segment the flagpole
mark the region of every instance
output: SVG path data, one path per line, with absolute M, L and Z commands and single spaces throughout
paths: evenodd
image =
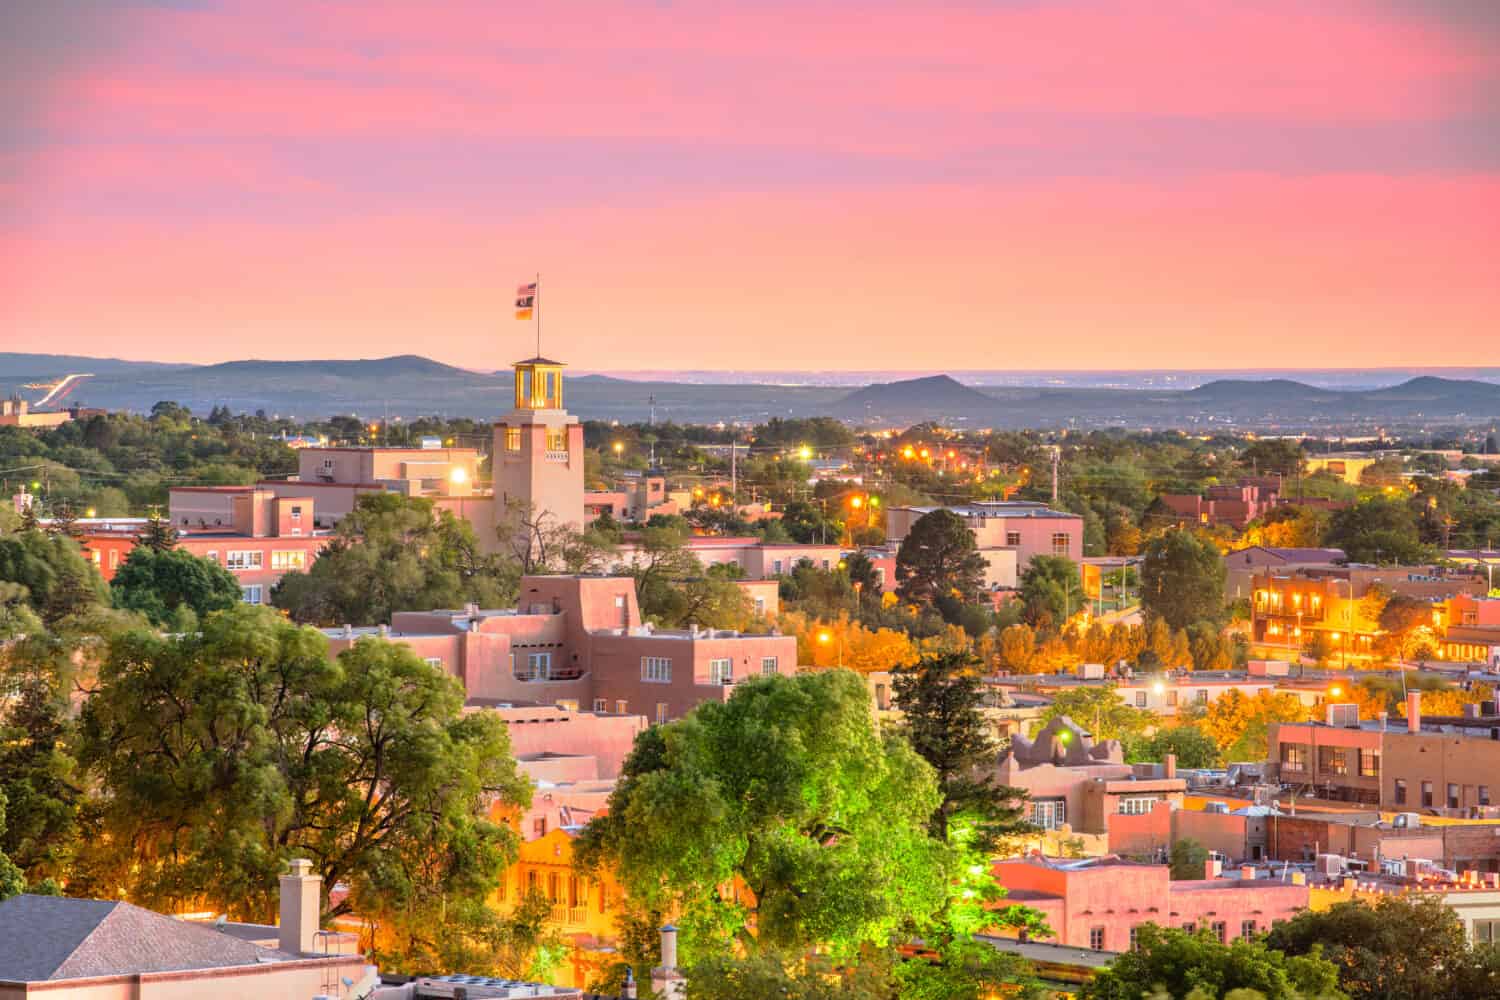
M 540 282 L 540 274 L 539 271 L 536 275 L 535 308 L 536 357 L 541 358 L 540 340 L 541 330 Z

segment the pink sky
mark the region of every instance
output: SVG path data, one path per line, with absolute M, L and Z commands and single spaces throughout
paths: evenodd
M 7 6 L 0 22 L 0 349 L 191 361 L 424 354 L 451 363 L 490 368 L 530 351 L 530 330 L 508 317 L 513 285 L 542 271 L 547 351 L 584 368 L 1197 368 L 1500 364 L 1500 5 L 1482 0 L 994 0 L 958 5 L 863 3 L 325 3 L 43 0 Z

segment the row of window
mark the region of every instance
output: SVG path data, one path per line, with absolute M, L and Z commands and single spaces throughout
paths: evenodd
M 1095 926 L 1090 928 L 1089 937 L 1089 945 L 1092 950 L 1106 950 L 1108 945 L 1108 928 L 1104 926 Z M 1228 943 L 1228 926 L 1226 921 L 1212 921 L 1210 925 L 1210 932 L 1222 943 Z M 1258 930 L 1257 920 L 1252 919 L 1241 920 L 1240 936 L 1244 938 L 1254 937 Z M 1129 950 L 1136 951 L 1139 945 L 1139 932 L 1141 925 L 1136 925 L 1129 928 Z M 1187 922 L 1182 925 L 1182 930 L 1190 935 L 1196 933 L 1197 926 L 1196 922 Z
M 1197 689 L 1191 693 L 1193 703 L 1200 705 L 1206 705 L 1209 700 L 1209 692 L 1205 689 Z M 1164 691 L 1165 705 L 1169 707 L 1174 707 L 1178 705 L 1178 691 L 1176 689 Z M 1135 692 L 1135 706 L 1142 708 L 1148 707 L 1148 693 L 1144 690 Z
M 641 676 L 643 681 L 654 683 L 670 683 L 672 679 L 672 659 L 668 657 L 658 657 L 646 656 L 641 658 Z M 714 658 L 709 661 L 709 683 L 716 685 L 728 685 L 733 683 L 733 661 L 729 658 Z M 778 658 L 774 656 L 761 657 L 761 674 L 769 676 L 779 673 Z
M 1071 534 L 1064 532 L 1058 532 L 1051 535 L 1051 551 L 1054 556 L 1070 556 Z M 1022 534 L 1018 531 L 1007 531 L 1006 536 L 1006 546 L 1011 547 L 1019 547 L 1022 543 Z
M 1461 791 L 1460 784 L 1449 782 L 1446 786 L 1446 809 L 1462 809 Z M 1428 780 L 1420 781 L 1420 805 L 1424 808 L 1434 808 L 1434 783 Z M 1406 779 L 1394 779 L 1394 802 L 1398 805 L 1408 804 L 1408 785 Z M 1480 784 L 1476 788 L 1478 806 L 1487 806 L 1491 804 L 1490 790 L 1488 785 Z
M 264 558 L 265 554 L 263 550 L 229 550 L 224 553 L 223 567 L 232 571 L 260 570 L 264 568 Z M 270 564 L 272 571 L 280 571 L 305 570 L 307 563 L 307 552 L 303 550 L 272 550 Z M 211 561 L 218 561 L 218 552 L 210 550 L 205 555 Z
M 1359 778 L 1378 778 L 1380 774 L 1380 751 L 1372 749 L 1362 748 L 1327 747 L 1318 747 L 1318 769 L 1320 773 L 1332 775 L 1349 775 L 1357 763 Z M 1283 769 L 1288 771 L 1309 772 L 1310 745 L 1298 743 L 1282 743 L 1280 751 L 1280 763 Z
M 669 721 L 669 703 L 656 703 L 654 717 L 657 724 L 664 724 Z M 607 699 L 595 698 L 593 702 L 593 709 L 596 713 L 609 711 Z M 622 715 L 628 714 L 628 701 L 621 699 L 614 702 L 614 713 Z

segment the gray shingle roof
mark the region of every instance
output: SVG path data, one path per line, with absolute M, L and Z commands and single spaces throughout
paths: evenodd
M 26 982 L 251 965 L 261 961 L 286 959 L 290 956 L 237 939 L 207 926 L 184 922 L 127 903 L 20 894 L 0 903 L 0 979 Z

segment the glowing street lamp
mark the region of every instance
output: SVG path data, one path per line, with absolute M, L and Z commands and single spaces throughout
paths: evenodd
M 449 478 L 451 483 L 456 486 L 461 486 L 466 483 L 468 478 L 466 470 L 461 467 L 455 467 L 450 471 Z
M 624 447 L 623 442 L 617 441 L 612 444 L 612 449 L 616 457 L 618 457 L 623 453 Z
M 820 644 L 826 645 L 834 640 L 834 636 L 827 630 L 819 632 L 817 637 Z M 837 666 L 842 668 L 842 639 L 840 635 L 838 642 L 837 651 Z
M 799 448 L 798 455 L 804 461 L 810 460 L 812 458 L 813 452 L 809 445 L 803 445 Z

